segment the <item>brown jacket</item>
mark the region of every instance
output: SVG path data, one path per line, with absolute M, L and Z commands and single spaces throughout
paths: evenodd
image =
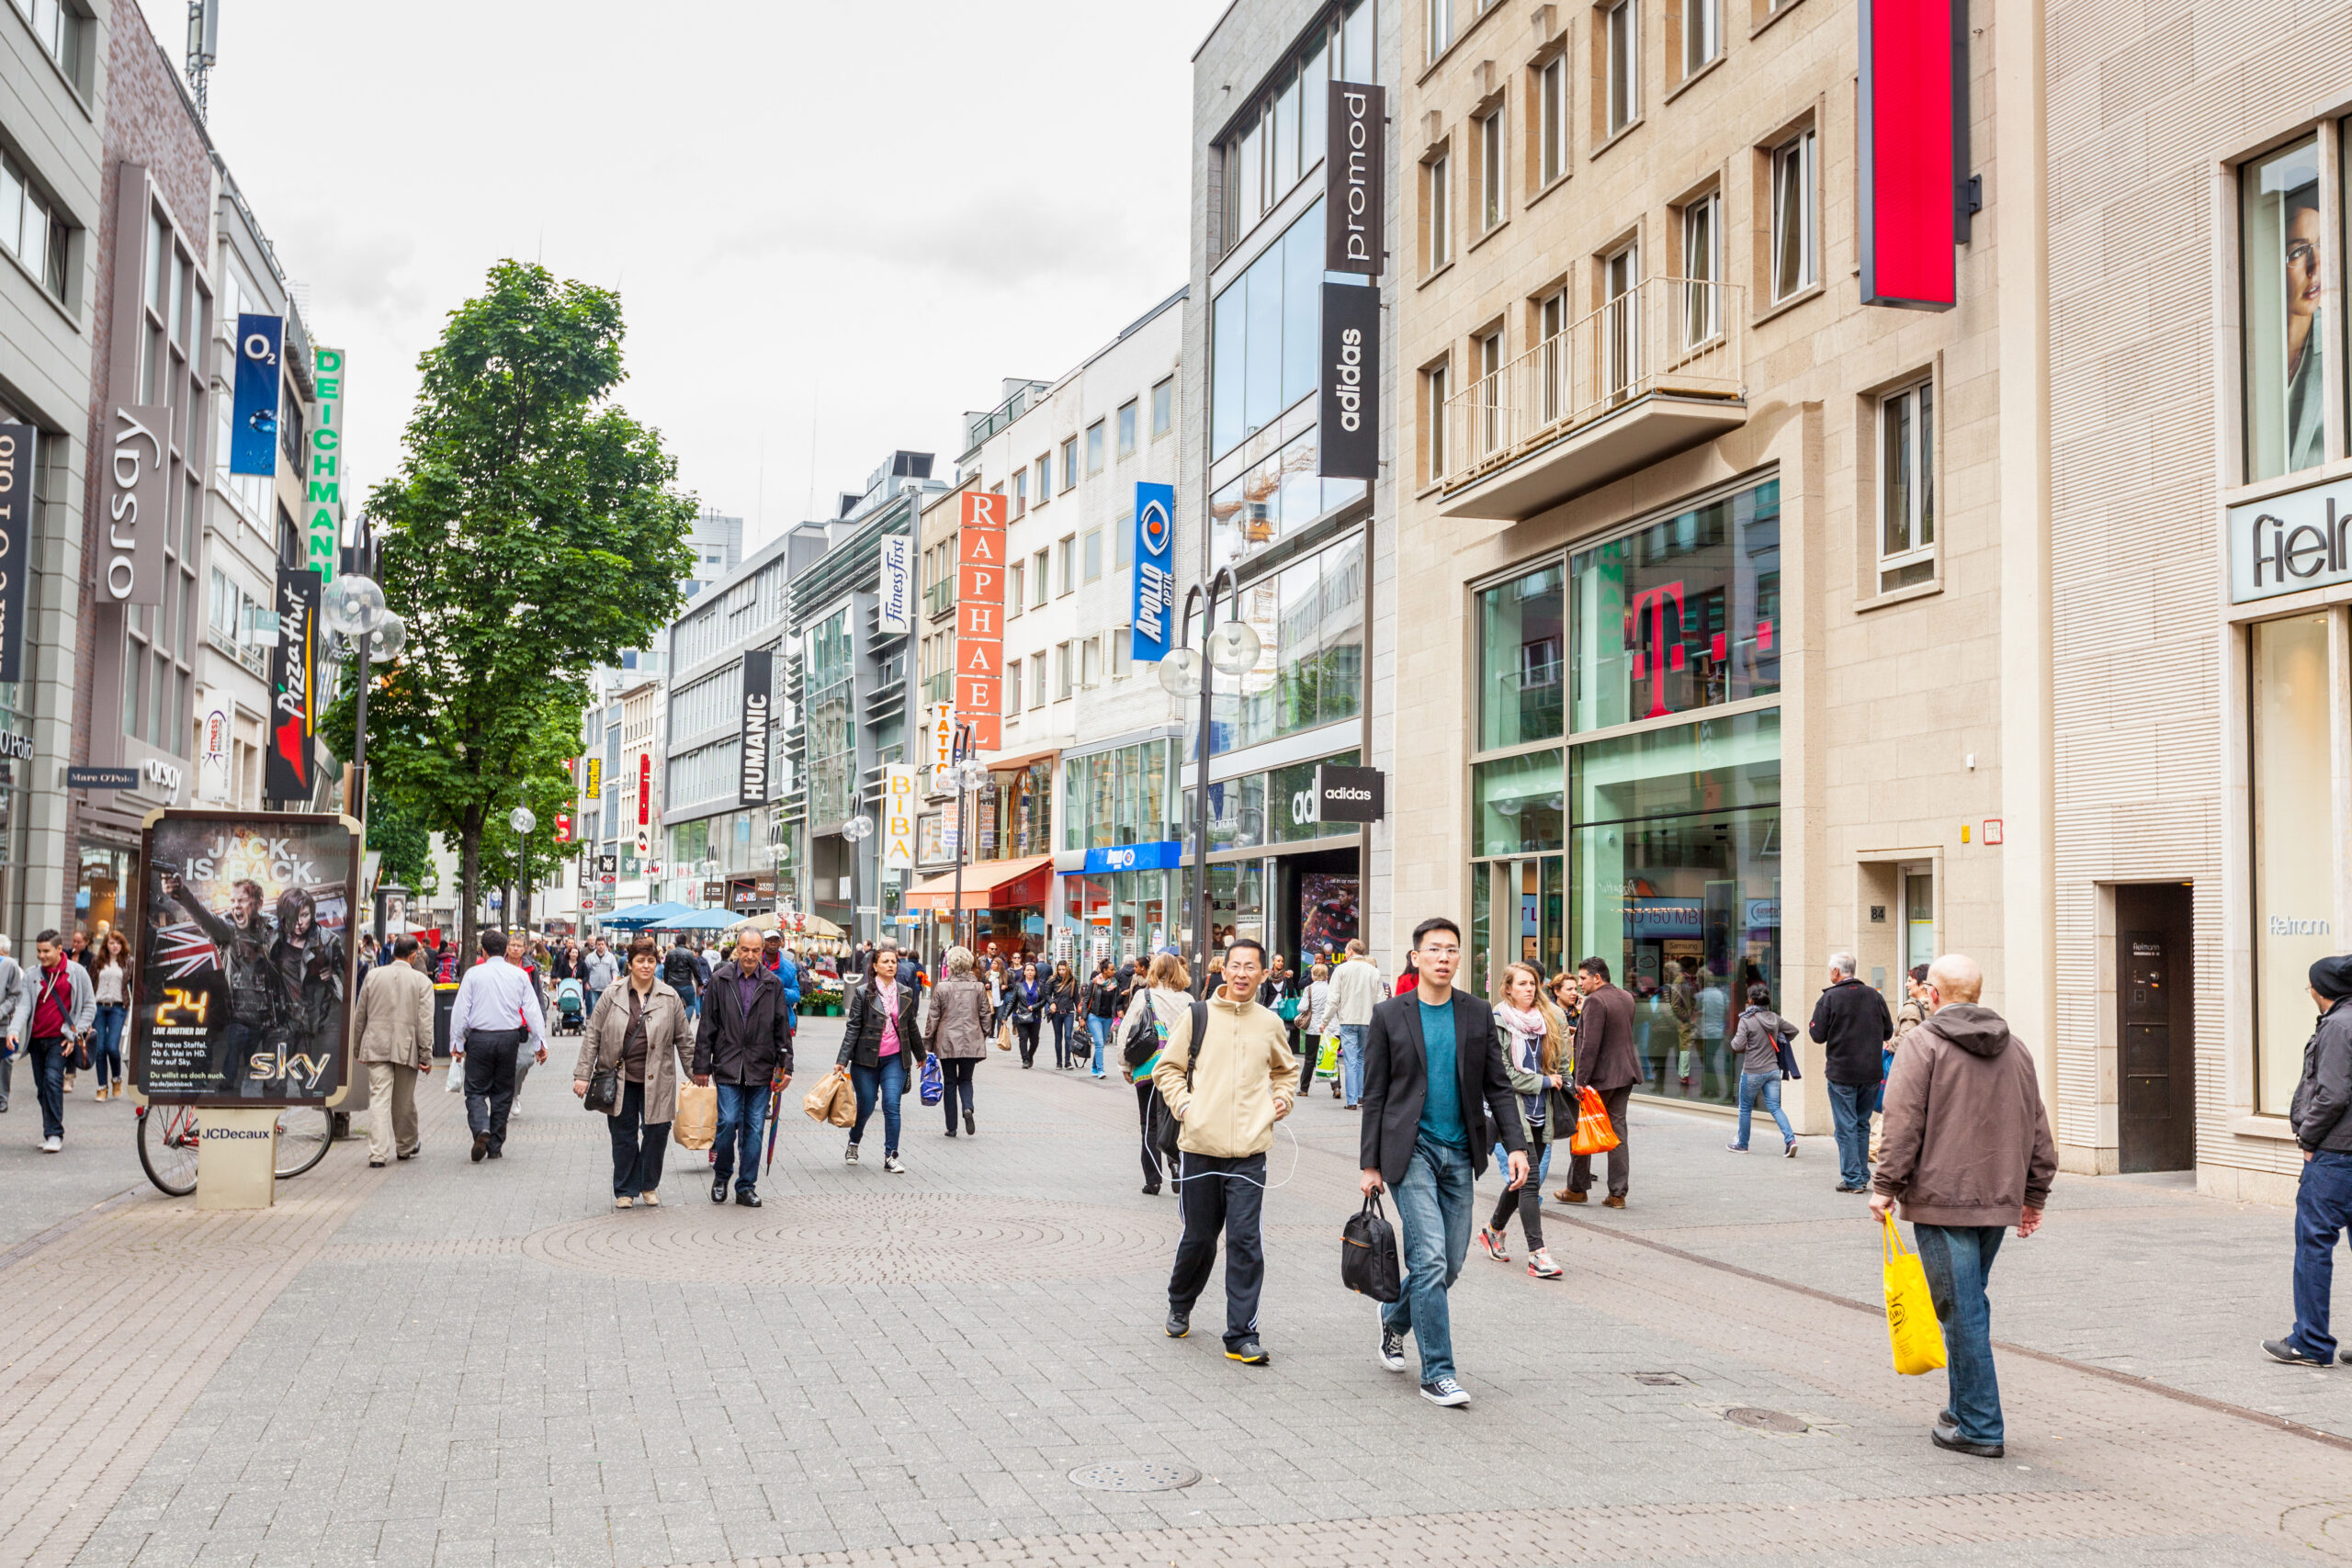
M 1578 1017 L 1575 1043 L 1575 1085 L 1605 1091 L 1632 1085 L 1645 1077 L 1632 1037 L 1635 1001 L 1630 993 L 1611 984 L 1603 984 L 1585 997 Z
M 951 975 L 933 986 L 926 1028 L 933 1050 L 944 1059 L 978 1058 L 986 1056 L 991 1042 L 987 1025 L 989 1009 L 987 987 L 972 976 Z
M 357 1043 L 356 1060 L 363 1064 L 381 1062 L 412 1067 L 430 1067 L 435 1042 L 435 988 L 429 978 L 403 961 L 372 968 L 361 982 L 356 1000 L 351 1032 Z
M 1901 1039 L 1885 1089 L 1882 1152 L 1872 1179 L 1876 1192 L 1901 1199 L 1903 1216 L 1913 1223 L 1949 1226 L 2007 1226 L 2018 1223 L 2021 1209 L 2044 1207 L 2055 1175 L 2054 1145 L 2031 1054 L 1994 1010 L 1973 1003 L 1943 1007 Z
M 647 1126 L 662 1126 L 675 1119 L 679 1076 L 675 1052 L 693 1049 L 683 1001 L 676 990 L 657 977 L 650 996 L 640 1003 L 648 1046 L 641 1122 Z M 597 1065 L 613 1068 L 622 1063 L 628 1027 L 628 994 L 632 987 L 626 970 L 617 982 L 605 987 L 587 1025 L 573 1076 L 576 1082 L 590 1082 Z M 626 1081 L 610 1114 L 618 1115 L 626 1095 Z

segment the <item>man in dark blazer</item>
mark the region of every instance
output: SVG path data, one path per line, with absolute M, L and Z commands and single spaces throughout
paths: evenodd
M 1510 1087 L 1490 1005 L 1451 987 L 1462 956 L 1460 928 L 1442 916 L 1422 921 L 1414 931 L 1413 956 L 1420 976 L 1415 989 L 1374 1008 L 1365 1047 L 1361 1134 L 1361 1190 L 1368 1196 L 1388 1187 L 1396 1199 L 1405 1271 L 1402 1297 L 1382 1307 L 1381 1364 L 1391 1371 L 1405 1371 L 1404 1335 L 1413 1333 L 1419 1348 L 1422 1395 L 1447 1408 L 1469 1404 L 1454 1375 L 1447 1292 L 1464 1266 L 1473 1225 L 1473 1184 L 1498 1140 L 1507 1148 L 1513 1190 L 1530 1177 L 1518 1100 Z
M 1608 963 L 1595 955 L 1579 964 L 1577 986 L 1583 994 L 1576 1043 L 1576 1087 L 1594 1089 L 1600 1096 L 1618 1142 L 1607 1157 L 1608 1193 L 1603 1206 L 1624 1208 L 1630 1167 L 1626 1116 L 1631 1087 L 1644 1077 L 1632 1033 L 1636 1003 L 1630 993 L 1611 984 Z M 1590 1156 L 1577 1156 L 1571 1161 L 1567 1187 L 1553 1195 L 1570 1203 L 1586 1203 L 1592 1179 Z
M 718 965 L 706 990 L 692 1055 L 691 1073 L 697 1086 L 718 1081 L 718 1107 L 711 1201 L 725 1203 L 730 1175 L 735 1179 L 736 1201 L 742 1206 L 762 1207 L 756 1186 L 759 1150 L 772 1092 L 788 1085 L 794 1065 L 787 996 L 778 977 L 763 967 L 761 934 L 747 926 L 739 932 L 734 961 Z

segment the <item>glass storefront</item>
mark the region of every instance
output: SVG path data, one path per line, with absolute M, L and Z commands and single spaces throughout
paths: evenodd
M 1239 592 L 1239 614 L 1258 633 L 1262 649 L 1255 665 L 1236 678 L 1221 678 L 1212 702 L 1212 750 L 1219 754 L 1346 720 L 1359 714 L 1363 698 L 1363 539 L 1361 532 L 1257 581 Z M 1185 756 L 1195 750 L 1188 728 Z
M 1218 946 L 1237 937 L 1252 937 L 1289 958 L 1307 961 L 1336 951 L 1360 932 L 1361 868 L 1354 825 L 1320 822 L 1312 784 L 1318 766 L 1358 766 L 1360 751 L 1351 750 L 1308 761 L 1213 784 L 1209 791 L 1209 930 Z M 1171 929 L 1181 932 L 1190 927 L 1189 875 L 1179 877 Z M 1182 809 L 1189 819 L 1193 796 L 1186 791 Z M 1232 854 L 1235 850 L 1263 850 L 1263 854 Z
M 1108 957 L 1114 964 L 1145 960 L 1158 943 L 1169 942 L 1179 874 L 1173 871 L 1151 870 L 1064 876 L 1064 923 L 1075 935 L 1070 953 L 1090 965 L 1098 959 Z
M 2329 613 L 2321 613 L 2256 624 L 2251 629 L 2254 960 L 2255 964 L 2255 1108 L 2259 1113 L 2285 1115 L 2300 1078 L 2303 1048 L 2311 1034 L 2316 1012 L 2306 992 L 2309 964 L 2340 951 L 2334 929 L 2335 862 L 2319 850 L 2333 840 L 2333 713 L 2330 696 Z
M 992 771 L 989 784 L 977 794 L 974 862 L 1023 858 L 1051 852 L 1050 801 L 1054 763 L 1048 759 L 1021 768 Z
M 1522 960 L 1555 975 L 1595 955 L 1637 999 L 1635 1039 L 1647 1092 L 1729 1104 L 1737 1089 L 1727 1044 L 1747 984 L 1762 981 L 1780 1002 L 1780 711 L 1755 703 L 1780 689 L 1778 482 L 1768 481 L 1635 528 L 1571 557 L 1538 561 L 1477 593 L 1478 661 L 1470 793 L 1472 984 L 1490 995 L 1501 964 Z
M 1157 739 L 1065 760 L 1062 850 L 1076 851 L 1156 840 L 1174 835 L 1168 822 L 1170 742 Z

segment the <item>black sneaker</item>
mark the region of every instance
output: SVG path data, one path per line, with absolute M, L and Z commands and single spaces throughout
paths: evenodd
M 1999 1459 L 2005 1456 L 2005 1446 L 1998 1443 L 1986 1444 L 1969 1441 L 1959 1437 L 1956 1427 L 1950 1428 L 1938 1425 L 1930 1429 L 1931 1441 L 1939 1449 L 1982 1458 Z
M 1384 1326 L 1381 1332 L 1378 1357 L 1381 1366 L 1392 1372 L 1404 1372 L 1407 1369 L 1403 1336 Z
M 1189 1336 L 1189 1313 L 1170 1309 L 1164 1326 L 1168 1337 L 1181 1339 Z
M 1419 1391 L 1423 1397 L 1439 1405 L 1450 1408 L 1464 1407 L 1471 1403 L 1471 1397 L 1453 1377 L 1442 1377 L 1434 1381 L 1421 1383 Z
M 2324 1367 L 2330 1364 L 2325 1359 L 2311 1356 L 2287 1339 L 2262 1341 L 2262 1348 L 2275 1360 L 2288 1364 L 2312 1367 Z
M 755 1190 L 747 1188 L 738 1191 L 735 1195 L 735 1201 L 738 1205 L 753 1208 L 763 1207 L 763 1201 Z
M 1849 1184 L 1842 1182 L 1834 1189 L 1838 1193 L 1860 1193 L 1869 1190 L 1867 1187 Z
M 710 1192 L 711 1201 L 716 1204 L 724 1204 L 728 1200 L 728 1177 L 715 1175 Z
M 1227 1347 L 1225 1353 L 1227 1359 L 1251 1366 L 1270 1365 L 1270 1357 L 1255 1336 L 1246 1337 L 1237 1345 Z

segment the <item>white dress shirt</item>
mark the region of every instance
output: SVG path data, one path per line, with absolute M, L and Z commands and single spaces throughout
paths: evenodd
M 526 1030 L 534 1055 L 543 1057 L 548 1046 L 539 1007 L 536 1005 L 531 978 L 502 957 L 491 957 L 464 973 L 450 1020 L 450 1038 L 454 1053 L 462 1054 L 469 1031 L 495 1032 L 521 1028 Z

